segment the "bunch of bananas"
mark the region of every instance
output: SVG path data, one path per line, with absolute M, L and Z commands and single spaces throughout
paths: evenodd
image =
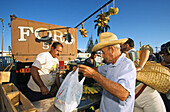
M 110 7 L 109 11 L 110 15 L 117 15 L 117 14 L 119 11 L 120 10 L 116 7 L 117 8 Z
M 82 28 L 79 29 L 80 32 L 83 37 L 87 37 L 87 32 L 88 34 L 87 30 L 82 27 Z
M 102 14 L 100 14 L 96 16 L 99 17 L 96 22 L 97 22 L 99 27 L 102 26 L 102 27 L 106 26 L 110 18 L 107 16 L 107 17 Z
M 94 86 L 90 87 L 85 85 L 83 85 L 83 94 L 95 94 L 101 91 L 102 89 L 102 88 L 98 86 Z
M 110 7 L 109 11 L 105 12 L 105 13 L 103 13 L 101 12 L 101 14 L 98 14 L 96 18 L 98 18 L 97 20 L 94 21 L 94 22 L 97 22 L 99 27 L 101 26 L 101 27 L 105 27 L 109 21 L 110 18 L 109 17 L 110 15 L 117 15 L 117 13 L 119 12 L 119 9 L 117 7 L 116 8 Z M 99 18 L 98 17 L 99 17 Z

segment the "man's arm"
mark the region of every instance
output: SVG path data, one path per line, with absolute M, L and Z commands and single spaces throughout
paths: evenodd
M 31 74 L 33 78 L 33 79 L 38 86 L 39 86 L 41 91 L 43 95 L 45 95 L 49 93 L 48 89 L 44 84 L 40 77 L 38 70 L 40 69 L 34 66 L 32 66 L 31 69 Z
M 98 72 L 98 67 L 92 67 L 94 70 Z
M 59 78 L 59 73 L 56 73 L 56 83 L 58 88 L 59 88 L 61 84 Z
M 129 96 L 129 92 L 120 84 L 114 82 L 104 77 L 100 74 L 99 74 L 97 71 L 93 77 L 93 79 L 94 79 L 107 91 L 118 98 L 123 101 L 127 99 L 126 98 Z
M 92 78 L 98 82 L 103 88 L 111 94 L 123 101 L 125 101 L 129 95 L 129 92 L 120 84 L 114 82 L 104 77 L 96 71 L 98 69 L 95 69 L 95 70 L 89 67 L 83 65 L 79 65 L 80 69 L 80 73 L 82 71 L 84 74 L 84 76 Z

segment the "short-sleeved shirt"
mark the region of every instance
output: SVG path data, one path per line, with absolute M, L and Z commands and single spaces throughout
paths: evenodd
M 85 65 L 92 67 L 96 67 L 96 62 L 93 58 L 93 63 L 92 63 L 90 58 L 87 58 L 85 61 Z
M 126 57 L 128 57 L 130 59 L 132 59 L 130 60 L 134 62 L 137 61 L 139 56 L 138 55 L 135 49 L 133 49 L 135 48 L 131 49 L 126 53 Z
M 108 92 L 104 89 L 102 95 L 100 107 L 100 112 L 133 112 L 135 96 L 135 89 L 136 73 L 136 69 L 133 63 L 130 59 L 126 58 L 126 56 L 123 52 L 122 54 L 118 59 L 115 64 L 109 63 L 111 64 L 106 64 L 102 66 L 98 67 L 98 70 L 100 74 L 101 74 L 108 79 L 114 82 L 121 84 L 129 93 L 129 94 L 128 98 L 124 101 L 122 101 L 118 98 L 114 96 Z
M 38 54 L 33 64 L 31 65 L 34 66 L 40 69 L 41 70 L 38 70 L 40 77 L 44 84 L 48 89 L 50 91 L 52 83 L 53 84 L 54 84 L 56 77 L 56 73 L 60 72 L 59 71 L 59 62 L 57 58 L 53 58 L 51 54 L 48 52 L 42 52 L 44 53 L 40 53 L 39 56 Z M 27 85 L 28 85 L 28 86 L 32 91 L 41 92 L 39 87 L 35 82 L 32 77 L 33 76 L 31 76 L 29 81 Z

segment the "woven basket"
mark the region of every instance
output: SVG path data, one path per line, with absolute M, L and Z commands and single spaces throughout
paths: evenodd
M 155 89 L 162 93 L 166 93 L 170 88 L 170 70 L 166 67 L 165 67 L 160 64 L 155 62 L 150 61 L 146 63 L 143 69 L 137 72 L 137 80 L 138 80 Z

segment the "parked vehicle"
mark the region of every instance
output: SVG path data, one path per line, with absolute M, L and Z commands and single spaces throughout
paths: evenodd
M 16 63 L 16 70 L 12 71 L 12 79 L 11 81 L 21 90 L 25 90 L 22 88 L 26 87 L 26 85 L 29 79 L 30 75 L 30 69 L 35 58 L 39 53 L 49 51 L 51 46 L 53 42 L 57 41 L 63 44 L 63 51 L 59 57 L 59 64 L 61 73 L 65 73 L 66 70 L 70 69 L 70 67 L 64 64 L 64 61 L 70 61 L 76 59 L 77 55 L 77 28 L 70 28 L 63 26 L 56 25 L 33 21 L 19 18 L 11 16 L 11 44 L 12 54 L 14 59 Z M 68 39 L 68 34 L 70 35 Z

